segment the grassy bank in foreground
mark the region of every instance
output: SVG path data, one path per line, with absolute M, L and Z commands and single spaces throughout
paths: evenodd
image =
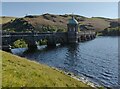
M 62 72 L 60 72 L 54 69 L 42 64 L 38 64 L 37 62 L 27 60 L 27 59 L 19 57 L 3 51 L 0 51 L 1 54 L 2 52 L 2 68 L 3 72 L 2 73 L 2 86 L 5 87 L 81 87 L 83 89 L 83 87 L 89 87 L 89 89 L 94 89 L 89 86 L 70 77 L 66 75 Z

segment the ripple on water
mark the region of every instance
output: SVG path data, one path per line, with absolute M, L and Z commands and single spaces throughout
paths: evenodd
M 91 41 L 83 42 L 85 43 L 80 43 L 77 45 L 72 45 L 61 47 L 57 47 L 53 49 L 49 49 L 43 50 L 41 48 L 41 51 L 33 53 L 34 54 L 25 54 L 24 56 L 31 59 L 31 60 L 35 60 L 39 62 L 47 64 L 50 66 L 56 67 L 62 69 L 62 70 L 66 70 L 74 73 L 81 76 L 82 75 L 86 77 L 92 81 L 96 81 L 95 82 L 103 85 L 106 86 L 116 85 L 118 81 L 117 79 L 118 73 L 118 48 L 117 44 L 118 40 L 117 37 L 97 37 L 97 38 Z

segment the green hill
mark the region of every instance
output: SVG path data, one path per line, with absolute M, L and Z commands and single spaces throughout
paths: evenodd
M 90 89 L 95 89 L 79 81 L 72 78 L 67 75 L 64 74 L 64 73 L 52 68 L 47 66 L 47 65 L 40 64 L 36 62 L 27 60 L 27 59 L 19 57 L 9 53 L 2 51 L 0 51 L 1 54 L 2 52 L 2 71 L 3 69 L 2 74 L 2 86 L 5 87 L 79 87 L 79 89 L 83 89 L 83 87 L 88 87 Z
M 61 15 L 57 15 L 51 14 L 45 13 L 47 14 L 39 15 L 32 15 L 26 16 L 22 18 L 17 18 L 13 21 L 9 21 L 8 23 L 4 23 L 2 24 L 3 28 L 3 30 L 9 31 L 22 32 L 31 32 L 33 28 L 35 32 L 40 32 L 55 31 L 66 31 L 67 29 L 67 25 L 68 19 L 69 19 L 73 16 L 69 14 Z M 82 16 L 78 15 L 74 15 L 74 16 L 77 20 L 79 23 L 79 28 L 82 30 L 83 26 L 84 28 L 83 30 L 93 30 L 100 31 L 105 29 L 111 26 L 111 23 L 115 22 L 113 23 L 117 24 L 118 23 L 117 19 L 112 19 L 99 17 L 95 17 L 89 18 Z

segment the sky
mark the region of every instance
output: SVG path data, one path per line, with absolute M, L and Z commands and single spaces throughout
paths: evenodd
M 22 17 L 26 15 L 26 14 L 31 15 L 40 15 L 45 13 L 56 14 L 73 14 L 71 13 L 84 16 L 89 17 L 101 17 L 114 18 L 118 18 L 118 3 L 116 2 L 2 2 L 2 16 L 9 16 Z

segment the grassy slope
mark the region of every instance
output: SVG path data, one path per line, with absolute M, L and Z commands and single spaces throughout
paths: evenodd
M 23 19 L 29 22 L 35 27 L 36 27 L 38 23 L 40 25 L 41 24 L 53 26 L 62 27 L 66 29 L 67 29 L 67 27 L 68 19 L 72 18 L 68 15 L 67 17 L 63 17 L 58 15 L 53 15 L 57 17 L 50 17 L 50 15 L 46 15 L 49 17 L 49 20 L 45 19 L 43 16 L 39 16 L 35 18 L 25 18 Z M 110 22 L 107 21 L 107 20 L 99 18 L 88 18 L 84 17 L 84 21 L 77 21 L 81 24 L 88 25 L 88 24 L 92 25 L 95 30 L 102 30 L 108 27 L 110 23 Z M 78 17 L 75 18 L 80 19 L 78 18 L 82 19 L 82 18 L 78 16 Z
M 30 23 L 35 27 L 37 25 L 43 24 L 44 25 L 49 26 L 47 25 L 51 26 L 55 26 L 60 27 L 60 26 L 64 28 L 66 27 L 67 23 L 69 17 L 65 18 L 66 17 L 62 17 L 58 15 L 52 15 L 56 17 L 51 17 L 51 14 L 47 15 L 44 15 L 49 19 L 47 19 L 41 15 L 39 16 L 34 17 L 36 18 L 24 18 L 24 20 L 28 21 Z
M 90 24 L 95 28 L 93 29 L 99 30 L 103 30 L 109 26 L 110 22 L 106 21 L 105 19 L 97 18 L 91 18 L 87 19 L 82 23 L 86 24 Z
M 24 58 L 19 57 L 6 52 L 0 51 L 1 54 L 2 52 L 2 62 L 3 62 L 2 64 L 3 68 L 2 66 L 3 71 L 2 76 L 2 86 L 5 87 L 18 87 L 22 86 L 31 87 L 89 87 L 89 89 L 93 89 L 92 88 L 83 83 L 71 78 L 63 73 L 49 67 L 45 65 L 36 63 L 37 62 L 30 61 Z
M 4 24 L 11 21 L 11 20 L 15 20 L 15 17 L 0 17 L 0 24 Z

